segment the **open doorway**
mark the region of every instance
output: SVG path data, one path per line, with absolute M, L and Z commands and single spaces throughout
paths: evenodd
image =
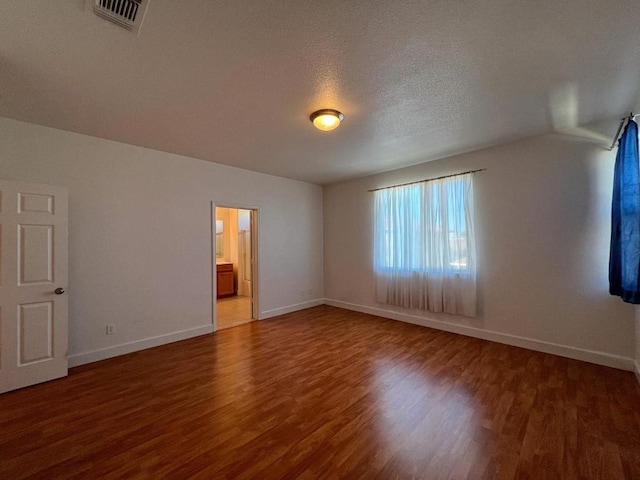
M 257 210 L 253 209 L 214 205 L 214 229 L 213 250 L 215 254 L 214 259 L 214 297 L 215 301 L 214 318 L 215 330 L 229 328 L 247 323 L 257 319 L 257 228 Z

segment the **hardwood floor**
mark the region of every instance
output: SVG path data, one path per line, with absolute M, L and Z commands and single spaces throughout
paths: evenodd
M 219 330 L 245 324 L 254 321 L 251 315 L 251 297 L 237 295 L 230 297 L 217 299 L 217 329 Z
M 640 388 L 631 373 L 328 307 L 319 307 L 72 369 L 69 377 L 0 396 L 0 479 L 57 478 L 293 479 L 337 478 L 440 479 L 640 479 Z

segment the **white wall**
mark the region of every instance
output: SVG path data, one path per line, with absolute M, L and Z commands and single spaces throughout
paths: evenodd
M 324 188 L 325 295 L 333 304 L 403 320 L 605 364 L 630 369 L 634 352 L 634 309 L 608 293 L 608 260 L 611 196 L 614 155 L 589 143 L 554 135 L 547 135 L 476 152 L 328 186 Z M 368 189 L 484 167 L 489 170 L 475 175 L 476 215 L 479 267 L 479 318 L 472 319 L 407 310 L 376 303 L 373 296 L 372 257 L 372 220 L 373 196 Z
M 211 330 L 211 259 L 211 201 L 259 208 L 259 254 L 260 316 L 266 317 L 320 302 L 323 297 L 322 230 L 322 189 L 318 186 L 96 138 L 0 118 L 0 179 L 68 186 L 70 199 L 70 272 L 69 289 L 70 315 L 70 354 L 76 364 Z M 104 326 L 109 323 L 116 324 L 116 335 L 106 336 Z

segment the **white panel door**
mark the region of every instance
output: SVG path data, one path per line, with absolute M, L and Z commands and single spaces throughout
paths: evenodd
M 68 274 L 68 196 L 66 188 L 4 181 L 0 179 L 0 393 L 65 376 L 68 370 L 67 352 L 68 338 L 68 303 L 66 290 Z

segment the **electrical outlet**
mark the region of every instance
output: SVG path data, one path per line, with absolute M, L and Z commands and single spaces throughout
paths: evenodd
M 106 327 L 106 334 L 109 335 L 113 335 L 115 332 L 115 324 L 107 324 Z

